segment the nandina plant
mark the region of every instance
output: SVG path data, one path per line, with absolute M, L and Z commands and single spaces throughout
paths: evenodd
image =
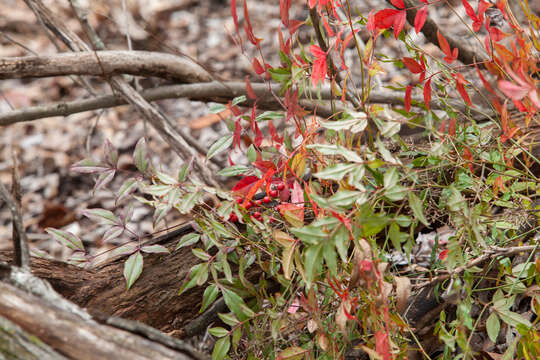
M 502 247 L 517 235 L 517 225 L 491 215 L 495 207 L 533 206 L 530 194 L 540 190 L 535 176 L 526 170 L 538 159 L 514 139 L 525 134 L 540 108 L 538 93 L 538 62 L 532 49 L 540 50 L 537 34 L 539 19 L 528 11 L 529 32 L 515 20 L 506 1 L 491 3 L 480 0 L 476 11 L 467 0 L 461 1 L 468 18 L 462 20 L 475 33 L 483 29 L 485 59 L 468 59 L 445 32 L 428 18 L 434 2 L 391 0 L 392 7 L 377 9 L 365 14 L 353 13 L 349 1 L 309 0 L 306 5 L 310 10 L 308 19 L 294 19 L 290 13 L 291 1 L 280 0 L 279 64 L 268 63 L 250 19 L 248 0 L 242 3 L 242 19 L 235 0 L 230 1 L 235 30 L 233 37 L 241 50 L 253 45 L 259 54 L 251 60 L 257 79 L 246 77 L 246 94 L 227 104 L 233 115 L 228 121 L 232 133 L 209 147 L 208 159 L 231 148 L 245 153 L 245 161 L 222 169 L 219 175 L 239 178 L 231 190 L 212 188 L 201 183 L 186 163 L 176 176 L 160 172 L 149 162 L 144 139 L 138 143 L 133 158 L 139 174 L 125 181 L 116 196 L 119 203 L 130 196 L 155 208 L 154 225 L 159 224 L 170 210 L 194 214 L 201 233 L 183 236 L 177 248 L 189 246 L 201 262 L 191 269 L 189 277 L 179 288 L 179 295 L 196 286 L 205 286 L 201 309 L 202 313 L 221 295 L 231 312 L 219 315 L 222 323 L 208 331 L 216 340 L 212 358 L 319 359 L 343 358 L 357 349 L 376 359 L 406 359 L 408 350 L 417 349 L 429 358 L 403 314 L 411 291 L 430 284 L 397 275 L 391 258 L 398 253 L 410 264 L 417 234 L 421 230 L 448 224 L 456 231 L 444 244 L 437 241 L 432 248 L 429 268 L 421 270 L 427 279 L 440 274 L 449 274 L 437 296 L 458 296 L 461 301 L 450 317 L 443 311 L 435 329 L 444 349 L 442 359 L 472 358 L 475 353 L 469 342 L 479 323 L 485 324 L 490 339 L 496 344 L 502 322 L 518 330 L 522 337 L 504 355 L 534 358 L 538 352 L 534 324 L 510 309 L 516 293 L 538 283 L 538 267 L 531 258 L 518 271 L 502 258 L 495 282 L 507 284 L 495 293 L 489 307 L 473 318 L 471 307 L 481 304 L 474 290 L 480 283 L 471 260 L 496 246 Z M 144 267 L 141 252 L 169 252 L 161 246 L 144 246 L 144 239 L 126 226 L 131 215 L 129 207 L 120 217 L 105 209 L 87 210 L 84 215 L 101 220 L 107 226 L 106 239 L 126 234 L 136 241 L 124 266 L 127 288 L 133 285 Z M 370 99 L 384 60 L 402 68 L 410 81 L 393 88 L 402 92 L 401 104 L 380 105 Z M 73 166 L 74 171 L 99 174 L 96 188 L 104 186 L 118 173 L 116 150 L 107 142 L 104 162 L 85 160 Z M 279 83 L 282 111 L 259 111 L 259 99 L 251 88 L 253 82 Z M 74 261 L 88 261 L 80 238 L 51 228 L 49 232 L 76 251 Z M 378 53 L 383 37 L 404 43 L 408 54 L 393 59 Z M 409 125 L 420 127 L 431 141 L 412 146 L 401 139 L 400 131 Z M 440 48 L 439 54 L 427 53 L 407 35 L 407 31 L 421 32 L 429 25 L 426 36 Z M 491 109 L 479 108 L 470 95 L 479 81 L 485 89 Z M 361 78 L 355 78 L 344 54 L 350 46 L 355 50 Z M 205 205 L 205 193 L 220 199 L 216 209 Z M 490 18 L 496 16 L 511 29 L 504 34 Z M 311 41 L 300 42 L 299 31 L 311 33 Z M 518 124 L 510 114 L 521 113 L 525 121 Z M 479 114 L 487 115 L 485 124 L 472 121 Z M 258 277 L 246 277 L 249 269 L 258 269 Z M 309 112 L 305 107 L 306 99 L 315 99 Z M 359 36 L 360 31 L 370 35 L 365 44 Z M 406 20 L 414 27 L 406 31 Z M 131 195 L 136 191 L 146 197 Z

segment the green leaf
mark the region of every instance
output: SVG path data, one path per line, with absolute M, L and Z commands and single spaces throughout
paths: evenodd
M 340 163 L 328 167 L 323 170 L 316 173 L 313 175 L 321 179 L 340 181 L 347 173 L 351 172 L 354 168 L 358 166 L 357 164 L 344 163 Z
M 84 246 L 81 240 L 78 236 L 72 233 L 48 227 L 44 230 L 51 235 L 58 241 L 62 244 L 70 249 L 75 250 L 80 250 L 85 251 Z
M 337 255 L 336 250 L 333 244 L 329 242 L 326 242 L 323 247 L 323 256 L 331 275 L 335 276 L 337 272 Z
M 161 172 L 157 171 L 155 175 L 156 175 L 160 182 L 167 185 L 176 185 L 178 184 L 177 179 L 176 179 L 168 174 Z
M 128 290 L 138 278 L 141 274 L 143 269 L 143 258 L 140 252 L 138 251 L 129 257 L 126 261 L 124 265 L 124 269 L 123 274 L 126 281 L 126 286 Z
M 526 319 L 519 314 L 508 310 L 501 309 L 497 309 L 497 312 L 502 321 L 503 321 L 509 325 L 516 327 L 518 324 L 522 324 L 529 328 L 533 325 Z
M 137 184 L 136 180 L 132 178 L 129 178 L 122 184 L 116 195 L 115 205 L 128 196 L 136 190 Z
M 325 128 L 331 130 L 337 131 L 342 130 L 351 130 L 351 132 L 356 133 L 364 130 L 367 125 L 367 117 L 360 117 L 346 120 L 328 121 L 320 121 L 320 125 Z
M 188 246 L 194 244 L 198 242 L 200 238 L 200 234 L 194 233 L 190 233 L 181 237 L 180 240 L 175 249 L 176 250 L 180 248 Z
M 229 309 L 233 312 L 240 321 L 244 321 L 248 319 L 248 318 L 244 312 L 241 305 L 245 305 L 244 301 L 239 295 L 232 291 L 227 288 L 223 287 L 221 290 L 224 298 L 224 300 Z
M 144 138 L 141 138 L 137 143 L 135 149 L 133 157 L 134 157 L 134 161 L 136 166 L 139 171 L 144 173 L 145 172 L 147 168 L 149 163 L 146 143 Z
M 314 149 L 318 151 L 324 155 L 340 155 L 344 157 L 348 161 L 361 163 L 365 160 L 355 152 L 344 147 L 339 145 L 327 144 L 313 144 L 311 145 L 307 145 L 307 148 Z
M 409 204 L 412 210 L 415 217 L 426 226 L 430 226 L 426 219 L 423 212 L 423 204 L 420 200 L 414 193 L 415 192 L 410 191 L 408 195 L 409 200 Z
M 391 201 L 397 201 L 401 200 L 406 196 L 409 191 L 409 189 L 400 185 L 393 185 L 395 186 L 386 189 L 384 193 L 385 197 L 389 199 Z
M 304 258 L 306 282 L 308 287 L 310 287 L 312 282 L 313 282 L 315 277 L 315 273 L 320 267 L 322 259 L 322 248 L 324 245 L 324 243 L 318 243 L 320 244 L 309 246 L 304 252 Z
M 397 251 L 402 252 L 401 243 L 405 241 L 407 241 L 406 240 L 408 236 L 407 234 L 401 232 L 397 223 L 394 222 L 390 225 L 389 230 L 389 236 L 393 246 Z
M 217 174 L 221 176 L 236 176 L 244 173 L 250 170 L 250 168 L 246 166 L 242 165 L 235 165 L 223 169 L 218 172 Z
M 327 199 L 329 205 L 336 207 L 348 207 L 355 203 L 358 197 L 364 193 L 357 191 L 344 190 L 340 190 Z
M 209 107 L 209 111 L 212 113 L 216 114 L 221 112 L 225 110 L 226 110 L 226 106 L 225 106 L 222 104 L 210 104 Z
M 241 96 L 235 97 L 232 101 L 232 106 L 233 106 L 246 101 L 247 99 L 248 98 L 244 95 L 239 95 Z
M 261 114 L 257 116 L 255 120 L 258 122 L 268 120 L 276 120 L 281 119 L 284 117 L 283 113 L 272 111 L 266 111 Z
M 210 148 L 207 153 L 207 160 L 211 159 L 213 157 L 231 146 L 233 142 L 233 135 L 229 134 L 217 140 Z
M 385 172 L 384 177 L 384 188 L 387 189 L 394 187 L 398 182 L 399 180 L 399 175 L 398 171 L 396 167 L 391 168 Z
M 103 225 L 116 225 L 121 223 L 111 211 L 104 209 L 96 208 L 94 209 L 87 209 L 82 212 L 83 215 L 91 219 L 99 221 Z
M 328 234 L 322 231 L 321 227 L 310 225 L 299 228 L 291 228 L 290 231 L 299 238 L 299 239 L 308 244 L 317 244 L 322 240 L 327 238 Z
M 257 152 L 253 144 L 251 144 L 248 148 L 246 154 L 249 163 L 252 163 L 256 161 L 257 157 Z
M 91 159 L 84 159 L 72 165 L 70 168 L 71 171 L 79 173 L 88 173 L 86 174 L 100 173 L 111 169 L 111 167 L 105 164 L 103 164 L 95 160 Z
M 158 244 L 154 245 L 143 246 L 140 250 L 146 253 L 170 253 L 168 249 L 165 247 L 161 245 L 156 245 Z
M 198 203 L 202 196 L 202 194 L 199 190 L 195 192 L 187 193 L 182 199 L 182 201 L 181 201 L 174 206 L 183 214 L 186 214 L 190 212 L 197 203 Z
M 239 320 L 231 313 L 224 314 L 222 313 L 218 313 L 218 317 L 226 324 L 230 326 L 234 326 L 238 324 L 239 322 Z
M 192 249 L 192 252 L 195 256 L 204 261 L 206 261 L 210 260 L 211 256 L 203 250 L 199 248 L 194 248 L 196 249 Z
M 495 312 L 492 312 L 489 316 L 486 322 L 486 326 L 488 335 L 490 339 L 493 343 L 497 343 L 497 339 L 500 329 L 500 322 L 498 317 Z
M 219 338 L 229 335 L 229 331 L 226 329 L 222 327 L 216 327 L 208 329 L 210 330 L 207 331 L 212 335 Z
M 230 342 L 230 336 L 226 336 L 219 339 L 215 344 L 212 354 L 212 360 L 220 360 L 225 359 L 226 356 L 230 348 L 231 343 Z
M 333 239 L 334 243 L 342 261 L 345 262 L 348 260 L 348 250 L 350 241 L 348 232 L 345 226 L 341 225 L 337 230 L 334 235 Z
M 210 284 L 205 290 L 203 296 L 202 304 L 199 313 L 203 313 L 215 300 L 216 299 L 218 294 L 219 294 L 219 288 L 214 284 Z
M 179 182 L 184 182 L 187 178 L 189 171 L 190 164 L 188 163 L 186 163 L 182 165 L 178 173 L 178 175 L 177 177 Z

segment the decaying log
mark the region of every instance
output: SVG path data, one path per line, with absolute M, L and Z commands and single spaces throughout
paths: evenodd
M 140 278 L 127 291 L 123 271 L 125 256 L 115 259 L 95 269 L 88 270 L 58 261 L 32 257 L 31 262 L 31 270 L 34 275 L 48 281 L 56 291 L 67 299 L 84 308 L 91 314 L 113 316 L 139 321 L 167 333 L 173 331 L 180 336 L 183 332 L 183 326 L 198 315 L 198 309 L 201 303 L 203 288 L 195 288 L 179 296 L 178 292 L 191 267 L 200 261 L 191 252 L 191 248 L 183 248 L 173 251 L 180 237 L 192 228 L 184 226 L 171 237 L 166 235 L 156 239 L 155 242 L 167 247 L 173 252 L 169 255 L 151 254 L 144 254 L 144 269 Z M 12 252 L 0 252 L 0 261 L 11 261 Z
M 47 282 L 32 275 L 27 270 L 0 263 L 0 357 L 12 359 L 66 359 L 66 358 L 87 360 L 102 359 L 176 359 L 185 360 L 206 359 L 205 355 L 200 354 L 188 345 L 159 333 L 146 330 L 143 324 L 139 327 L 120 323 L 121 326 L 113 326 L 100 324 L 89 313 L 61 297 Z

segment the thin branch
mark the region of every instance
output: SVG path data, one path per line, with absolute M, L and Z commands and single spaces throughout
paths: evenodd
M 201 176 L 202 180 L 209 185 L 217 187 L 218 185 L 211 170 L 205 165 L 198 155 L 196 150 L 194 150 L 163 115 L 154 107 L 149 103 L 132 87 L 121 77 L 117 76 L 112 76 L 108 80 L 113 89 L 119 92 L 124 99 L 138 110 L 140 114 L 146 118 L 158 132 L 161 136 L 182 159 L 194 159 L 194 168 L 195 172 L 191 175 L 196 177 Z M 67 29 L 44 5 L 41 0 L 25 0 L 25 2 L 34 12 L 36 16 L 52 31 L 60 37 L 65 44 L 75 51 L 89 47 L 77 35 Z M 99 55 L 99 52 L 88 53 L 95 60 L 92 62 L 89 55 L 88 59 L 98 71 L 96 75 L 108 77 L 115 74 L 114 72 L 110 74 L 104 74 L 106 66 Z M 78 59 L 81 52 L 77 52 L 76 57 Z M 187 76 L 192 76 L 198 73 L 192 73 Z M 0 69 L 3 63 L 0 60 Z
M 197 101 L 225 103 L 236 97 L 247 94 L 244 82 L 209 82 L 205 83 L 198 83 L 166 86 L 143 90 L 141 96 L 148 101 L 154 101 L 178 98 L 187 98 Z M 99 109 L 113 107 L 127 104 L 127 101 L 118 96 L 112 95 L 105 95 L 96 98 L 66 102 L 60 102 L 19 109 L 0 114 L 0 126 L 5 126 L 20 122 L 30 121 L 53 116 L 66 116 L 77 113 Z M 280 104 L 272 98 L 271 92 L 279 93 L 280 85 L 272 84 L 269 91 L 267 84 L 259 83 L 252 83 L 253 90 L 259 99 L 267 99 L 258 103 L 258 109 L 269 110 L 282 109 Z M 335 114 L 329 106 L 319 104 L 310 97 L 311 92 L 308 88 L 302 95 L 301 106 L 312 112 L 316 110 L 317 114 L 323 117 L 329 117 Z M 403 94 L 389 91 L 371 91 L 370 96 L 371 103 L 403 105 Z M 320 93 L 322 100 L 329 100 L 333 97 L 329 88 L 323 88 Z M 434 109 L 441 109 L 443 104 L 434 100 L 429 105 Z M 415 96 L 412 100 L 418 104 L 423 104 L 423 99 Z M 459 101 L 451 104 L 460 110 Z M 335 111 L 343 111 L 343 108 L 339 107 Z
M 0 181 L 0 197 L 7 205 L 11 213 L 14 232 L 16 232 L 16 236 L 13 236 L 15 255 L 14 261 L 16 265 L 28 271 L 30 263 L 30 258 L 27 239 L 22 220 L 22 217 L 20 209 L 17 204 L 16 200 L 12 197 L 10 193 L 4 185 Z
M 483 254 L 471 260 L 466 264 L 462 266 L 457 267 L 452 271 L 446 274 L 439 275 L 432 278 L 431 280 L 419 283 L 413 286 L 417 289 L 433 285 L 437 283 L 450 278 L 454 276 L 462 273 L 466 270 L 473 267 L 481 264 L 490 259 L 501 256 L 509 256 L 517 254 L 523 252 L 529 252 L 538 250 L 538 245 L 528 245 L 526 246 L 518 246 L 505 248 L 499 247 L 492 247 L 489 249 L 485 250 Z

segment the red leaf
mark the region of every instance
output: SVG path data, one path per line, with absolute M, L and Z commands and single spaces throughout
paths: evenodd
M 258 59 L 256 58 L 254 58 L 253 63 L 253 67 L 255 72 L 259 75 L 260 75 L 266 72 L 266 71 L 261 65 Z
M 261 39 L 255 37 L 253 33 L 252 24 L 251 26 L 247 5 L 247 1 L 244 1 L 244 16 L 245 20 L 244 25 L 244 29 L 248 38 L 252 44 L 258 47 L 261 40 Z
M 478 75 L 487 91 L 496 96 L 496 94 L 492 86 L 488 83 L 480 70 L 476 64 L 475 63 L 475 67 L 477 71 Z
M 255 176 L 247 176 L 243 178 L 232 188 L 233 193 L 234 192 L 241 193 L 247 193 L 247 191 L 249 191 L 250 186 L 254 184 L 259 178 Z
M 415 30 L 417 34 L 420 32 L 424 25 L 427 17 L 427 12 L 428 8 L 426 4 L 425 6 L 418 10 L 416 14 L 414 24 Z
M 405 6 L 403 0 L 391 0 L 392 5 L 393 5 L 399 9 L 405 9 Z
M 448 132 L 450 136 L 455 136 L 456 132 L 456 118 L 454 117 L 450 117 L 449 125 L 448 128 Z
M 406 10 L 384 9 L 379 11 L 374 15 L 373 20 L 373 29 L 387 29 L 393 26 L 394 28 L 394 35 L 396 39 L 401 31 L 405 23 L 406 17 Z M 370 25 L 368 21 L 368 30 Z
M 284 26 L 289 27 L 289 12 L 291 5 L 292 0 L 280 0 L 280 17 L 282 22 Z
M 499 89 L 508 97 L 513 100 L 520 100 L 524 98 L 530 90 L 529 86 L 522 85 L 518 85 L 506 80 L 499 80 L 498 85 Z
M 272 177 L 275 172 L 274 170 L 270 169 L 269 169 L 261 179 L 257 179 L 259 180 L 252 186 L 251 187 L 244 200 L 243 204 L 244 208 L 249 202 L 252 198 L 253 196 L 262 185 L 266 181 L 270 178 Z
M 404 101 L 405 110 L 408 112 L 410 111 L 411 105 L 411 96 L 412 86 L 410 85 L 409 84 L 406 88 L 405 96 Z
M 239 31 L 239 26 L 237 13 L 236 8 L 236 0 L 231 0 L 231 15 L 232 15 L 236 30 L 237 34 Z
M 424 86 L 424 92 L 423 90 L 424 96 L 424 101 L 427 109 L 429 112 L 430 107 L 431 95 L 431 78 L 427 80 Z
M 396 17 L 396 20 L 394 24 L 394 33 L 395 39 L 397 39 L 405 24 L 406 20 L 406 12 L 404 9 L 402 12 L 401 10 L 399 16 Z
M 385 360 L 390 360 L 391 358 L 389 339 L 388 333 L 384 331 L 376 331 L 375 334 L 376 350 L 378 354 L 382 355 L 382 359 Z
M 456 87 L 458 91 L 463 99 L 469 106 L 473 107 L 473 104 L 472 104 L 467 92 L 466 91 L 464 85 L 469 82 L 466 81 L 461 73 L 456 73 L 458 74 L 453 75 L 456 81 Z
M 319 46 L 315 45 L 311 45 L 310 50 L 316 58 L 313 63 L 312 72 L 311 76 L 313 85 L 316 86 L 320 81 L 325 79 L 327 70 L 326 58 L 326 54 Z
M 449 64 L 450 64 L 457 59 L 458 51 L 456 47 L 452 52 L 449 45 L 447 41 L 439 31 L 437 31 L 437 35 L 439 43 L 440 48 L 446 56 L 445 55 L 444 60 Z
M 442 251 L 441 252 L 439 255 L 439 259 L 441 260 L 445 260 L 448 254 L 449 250 L 447 249 L 446 249 Z
M 408 57 L 404 57 L 402 60 L 402 61 L 409 70 L 410 71 L 415 74 L 417 74 L 425 71 L 425 68 L 415 60 L 412 58 Z
M 473 172 L 472 159 L 472 154 L 468 148 L 465 148 L 463 152 L 463 158 L 468 161 L 467 162 L 469 168 L 471 172 Z
M 246 91 L 249 98 L 254 100 L 258 98 L 257 97 L 253 90 L 253 89 L 249 80 L 248 76 L 246 76 Z
M 233 148 L 237 148 L 236 147 L 240 148 L 241 135 L 242 129 L 240 122 L 240 119 L 238 119 L 235 123 L 235 128 L 233 138 Z
M 290 35 L 292 35 L 296 32 L 299 27 L 305 23 L 304 21 L 300 21 L 295 19 L 291 19 L 289 25 L 289 31 Z

